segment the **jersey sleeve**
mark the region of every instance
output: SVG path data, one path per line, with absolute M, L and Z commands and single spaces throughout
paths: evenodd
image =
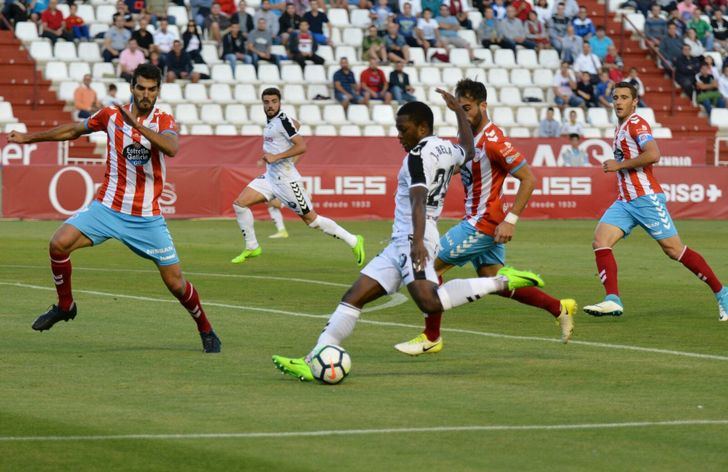
M 284 112 L 279 115 L 282 128 L 282 133 L 286 138 L 290 139 L 297 135 L 298 131 L 295 126 L 295 124 L 292 119 L 285 114 Z
M 513 146 L 509 140 L 502 138 L 495 142 L 488 142 L 487 151 L 490 158 L 508 173 L 513 174 L 526 164 L 527 162 L 524 156 Z
M 460 166 L 464 165 L 466 155 L 464 150 L 460 145 L 456 144 L 453 145 L 454 151 L 454 155 L 453 153 L 455 164 L 455 165 Z
M 629 128 L 629 132 L 632 139 L 634 140 L 638 147 L 640 152 L 642 152 L 645 144 L 650 141 L 654 141 L 654 139 L 650 125 L 645 120 L 640 117 L 634 117 L 630 119 Z
M 90 117 L 85 120 L 84 124 L 86 128 L 89 132 L 103 131 L 107 129 L 112 109 L 109 106 L 100 110 Z
M 178 131 L 176 123 L 174 117 L 164 112 L 159 119 L 159 134 L 165 134 L 165 133 L 177 135 Z
M 412 149 L 411 149 L 408 155 L 407 162 L 410 179 L 409 188 L 420 186 L 427 188 L 428 186 L 427 171 L 423 159 L 425 150 L 423 144 L 419 144 Z

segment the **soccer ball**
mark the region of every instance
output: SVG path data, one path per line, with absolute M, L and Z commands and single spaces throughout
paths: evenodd
M 327 345 L 320 348 L 310 361 L 310 365 L 314 378 L 322 383 L 331 384 L 338 384 L 348 375 L 351 369 L 351 358 L 348 352 L 344 348 L 334 345 Z

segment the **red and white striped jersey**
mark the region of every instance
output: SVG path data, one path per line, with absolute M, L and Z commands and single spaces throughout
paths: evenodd
M 481 232 L 493 236 L 496 227 L 503 221 L 505 215 L 501 199 L 503 183 L 507 175 L 515 172 L 527 163 L 524 156 L 514 148 L 508 139 L 497 126 L 490 121 L 475 138 L 476 150 L 474 159 L 466 163 L 460 170 L 461 178 L 465 191 L 465 219 Z
M 616 127 L 613 148 L 615 159 L 619 162 L 630 159 L 636 159 L 643 151 L 643 147 L 650 141 L 654 140 L 650 126 L 647 121 L 634 112 L 629 118 Z M 662 188 L 653 174 L 652 165 L 617 171 L 619 199 L 625 201 L 630 201 L 641 196 L 653 194 L 662 193 Z
M 106 168 L 104 182 L 97 192 L 96 200 L 115 211 L 136 216 L 152 216 L 161 215 L 158 200 L 164 186 L 166 171 L 164 161 L 164 155 L 136 130 L 124 122 L 121 114 L 116 107 L 106 107 L 87 119 L 85 125 L 89 131 L 106 131 L 108 138 Z M 172 116 L 159 110 L 155 107 L 143 121 L 144 126 L 158 133 L 177 133 L 176 124 Z M 125 105 L 127 110 L 131 110 L 131 105 Z

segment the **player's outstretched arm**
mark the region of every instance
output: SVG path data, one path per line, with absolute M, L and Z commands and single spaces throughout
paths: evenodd
M 132 127 L 140 132 L 152 145 L 160 150 L 164 154 L 170 157 L 174 157 L 178 151 L 178 137 L 176 133 L 158 133 L 144 126 L 135 120 L 124 107 L 118 106 L 116 108 L 122 116 L 125 122 Z
M 465 112 L 455 97 L 447 91 L 439 88 L 435 90 L 442 96 L 448 107 L 450 109 L 455 112 L 457 118 L 458 126 L 459 143 L 465 152 L 465 162 L 472 160 L 475 154 L 474 138 L 471 126 L 467 119 Z
M 13 131 L 8 135 L 8 141 L 14 143 L 23 144 L 48 141 L 64 141 L 73 140 L 89 132 L 86 128 L 85 124 L 83 123 L 70 123 L 58 126 L 49 130 L 36 133 L 24 133 Z

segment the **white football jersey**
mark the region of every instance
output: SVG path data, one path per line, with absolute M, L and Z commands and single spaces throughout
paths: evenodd
M 465 159 L 464 150 L 459 146 L 433 135 L 422 139 L 409 153 L 404 159 L 398 175 L 398 186 L 395 201 L 395 215 L 392 238 L 395 240 L 409 237 L 412 233 L 412 210 L 410 200 L 410 187 L 422 186 L 427 189 L 426 212 L 426 239 L 438 238 L 436 223 L 442 211 L 447 190 L 452 176 L 457 166 L 462 165 Z
M 298 134 L 294 121 L 281 111 L 278 115 L 268 120 L 263 133 L 263 150 L 267 153 L 276 154 L 284 152 L 290 149 L 293 145 L 292 138 Z M 272 180 L 290 182 L 299 181 L 301 177 L 294 165 L 292 158 L 285 158 L 266 165 L 266 177 Z

